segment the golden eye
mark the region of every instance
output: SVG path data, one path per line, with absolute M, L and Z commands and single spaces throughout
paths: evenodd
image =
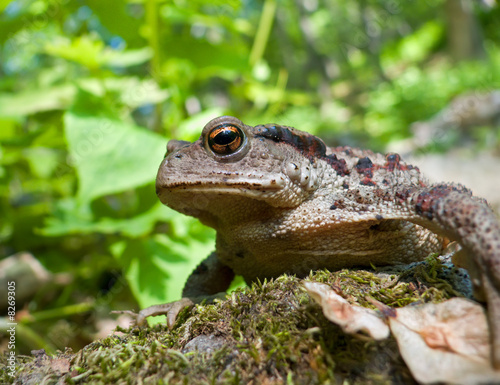
M 210 149 L 215 153 L 219 155 L 229 155 L 234 153 L 241 147 L 244 142 L 245 137 L 244 134 L 240 128 L 234 125 L 230 124 L 224 124 L 219 126 L 218 126 L 211 130 L 208 135 L 208 144 Z

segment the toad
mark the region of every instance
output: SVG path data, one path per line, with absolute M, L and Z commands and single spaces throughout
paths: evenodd
M 186 282 L 181 300 L 167 304 L 153 306 L 141 311 L 136 322 L 140 324 L 150 315 L 167 314 L 167 321 L 171 327 L 179 311 L 185 306 L 222 297 L 236 274 L 242 276 L 247 283 L 288 273 L 303 277 L 316 269 L 337 269 L 349 267 L 405 264 L 423 259 L 431 253 L 441 252 L 447 240 L 457 241 L 462 249 L 454 256 L 454 262 L 468 269 L 478 298 L 487 302 L 494 366 L 500 369 L 500 224 L 485 200 L 472 195 L 471 191 L 461 185 L 448 183 L 429 184 L 416 167 L 406 164 L 395 152 L 384 155 L 351 147 L 327 147 L 320 138 L 293 128 L 274 124 L 249 126 L 234 117 L 222 116 L 211 121 L 203 128 L 200 138 L 193 143 L 172 140 L 168 143 L 166 156 L 159 169 L 156 184 L 157 195 L 162 202 L 173 209 L 196 218 L 217 231 L 215 250 L 195 270 Z

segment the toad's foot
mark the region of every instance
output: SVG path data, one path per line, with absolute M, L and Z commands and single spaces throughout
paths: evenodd
M 208 303 L 213 303 L 217 298 L 222 300 L 226 298 L 226 292 L 221 292 L 213 295 L 207 295 L 189 298 L 185 297 L 177 301 L 163 304 L 154 305 L 141 310 L 138 314 L 134 314 L 135 318 L 135 324 L 139 326 L 144 326 L 148 317 L 163 315 L 165 315 L 167 319 L 167 325 L 169 329 L 172 329 L 176 321 L 178 314 L 185 308 L 194 306 L 195 304 Z
M 168 328 L 172 329 L 178 315 L 183 308 L 197 304 L 204 303 L 211 303 L 216 299 L 224 299 L 226 296 L 226 291 L 234 277 L 234 272 L 218 260 L 216 253 L 212 253 L 203 261 L 198 266 L 189 277 L 187 281 L 182 294 L 183 298 L 177 301 L 158 305 L 154 305 L 142 310 L 136 316 L 136 324 L 140 326 L 145 325 L 147 317 L 162 315 L 166 315 Z
M 186 307 L 190 307 L 194 305 L 194 303 L 191 299 L 187 298 L 182 298 L 180 300 L 168 303 L 155 305 L 143 309 L 137 314 L 135 322 L 138 326 L 142 326 L 146 324 L 146 319 L 149 317 L 161 315 L 165 315 L 167 319 L 167 325 L 169 329 L 172 329 L 175 323 L 177 317 L 181 310 Z

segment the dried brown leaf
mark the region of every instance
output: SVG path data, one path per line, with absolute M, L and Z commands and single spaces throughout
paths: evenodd
M 306 289 L 313 299 L 321 305 L 325 317 L 342 328 L 343 331 L 349 334 L 355 334 L 361 331 L 365 332 L 375 340 L 382 340 L 389 336 L 389 328 L 383 319 L 379 317 L 376 311 L 358 306 L 349 304 L 346 300 L 337 294 L 327 285 L 314 282 L 305 282 L 304 284 Z
M 440 382 L 448 384 L 465 384 L 500 383 L 500 372 L 492 370 L 490 359 L 489 331 L 484 311 L 482 307 L 476 303 L 462 298 L 454 298 L 438 304 L 427 304 L 419 306 L 408 306 L 396 310 L 396 316 L 389 318 L 391 330 L 397 341 L 402 356 L 417 381 L 424 384 Z

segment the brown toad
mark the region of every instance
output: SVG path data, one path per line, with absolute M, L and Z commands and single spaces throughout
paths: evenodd
M 346 147 L 328 148 L 320 138 L 292 128 L 273 124 L 250 127 L 233 117 L 223 116 L 210 121 L 203 129 L 200 139 L 193 143 L 172 140 L 168 144 L 168 152 L 159 170 L 156 184 L 157 194 L 163 203 L 182 213 L 193 216 L 217 231 L 215 252 L 202 262 L 187 280 L 182 300 L 169 304 L 155 306 L 141 311 L 137 322 L 142 323 L 147 316 L 166 312 L 170 326 L 181 308 L 194 302 L 217 297 L 228 288 L 235 274 L 242 275 L 246 282 L 266 278 L 276 277 L 285 272 L 305 276 L 310 270 L 322 268 L 334 269 L 355 266 L 402 264 L 421 260 L 433 252 L 440 252 L 446 239 L 457 240 L 462 248 L 458 255 L 463 266 L 468 269 L 480 295 L 487 301 L 495 367 L 500 367 L 500 226 L 494 214 L 483 199 L 475 197 L 463 186 L 452 184 L 428 184 L 417 168 L 404 163 L 397 154 L 377 154 L 370 151 Z

